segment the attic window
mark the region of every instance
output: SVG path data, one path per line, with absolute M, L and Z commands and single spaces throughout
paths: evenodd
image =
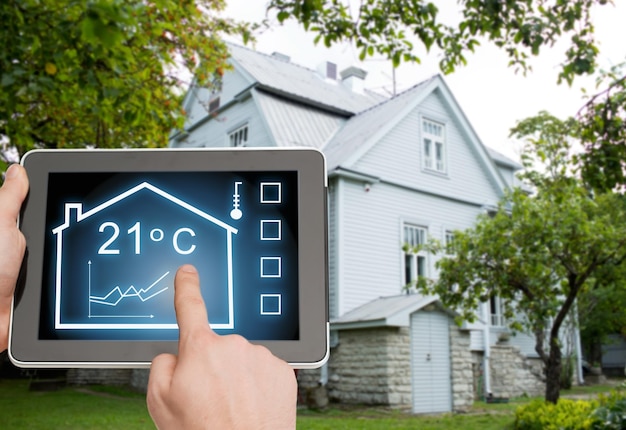
M 218 110 L 220 106 L 220 99 L 221 98 L 217 97 L 209 101 L 209 113 L 212 113 Z
M 231 147 L 241 147 L 246 146 L 248 139 L 248 125 L 246 124 L 229 133 L 229 142 Z
M 423 167 L 426 169 L 444 173 L 446 172 L 446 158 L 445 135 L 445 128 L 444 124 L 439 123 L 425 119 L 422 119 L 422 145 Z

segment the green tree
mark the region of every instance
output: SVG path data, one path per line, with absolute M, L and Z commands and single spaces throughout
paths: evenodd
M 588 293 L 580 296 L 577 305 L 579 316 L 580 330 L 582 347 L 586 358 L 591 364 L 598 364 L 602 362 L 603 346 L 610 342 L 609 335 L 621 334 L 626 335 L 626 292 L 626 263 L 616 269 L 610 268 L 612 270 L 601 271 L 589 281 L 593 284 Z
M 562 346 L 559 335 L 571 314 L 577 298 L 602 285 L 599 281 L 621 265 L 626 257 L 626 203 L 622 194 L 610 193 L 592 195 L 576 175 L 570 156 L 571 140 L 577 129 L 568 121 L 562 122 L 544 112 L 537 117 L 520 122 L 513 132 L 517 137 L 525 137 L 528 145 L 522 161 L 527 171 L 523 176 L 537 191 L 532 195 L 522 189 L 511 190 L 502 201 L 494 214 L 480 216 L 474 228 L 456 233 L 452 250 L 438 260 L 439 279 L 435 281 L 419 280 L 418 285 L 425 293 L 438 295 L 445 305 L 458 310 L 464 319 L 472 320 L 479 304 L 494 296 L 500 296 L 506 305 L 504 314 L 512 328 L 532 333 L 536 339 L 535 350 L 545 365 L 547 401 L 558 402 L 560 390 L 560 377 L 563 366 Z M 435 253 L 441 253 L 440 245 L 432 244 L 428 247 Z
M 611 7 L 613 0 L 459 0 L 460 15 L 457 23 L 444 22 L 436 2 L 422 0 L 363 0 L 359 2 L 344 0 L 270 0 L 269 11 L 275 14 L 280 22 L 295 18 L 308 30 L 317 34 L 316 42 L 322 41 L 327 46 L 343 41 L 351 42 L 359 49 L 361 58 L 378 55 L 388 59 L 396 66 L 403 62 L 421 62 L 417 52 L 435 50 L 441 55 L 440 68 L 446 74 L 467 63 L 467 57 L 483 42 L 491 43 L 501 48 L 509 57 L 510 65 L 525 72 L 531 68 L 531 58 L 561 39 L 567 39 L 568 43 L 558 76 L 558 82 L 572 83 L 576 76 L 596 73 L 599 50 L 595 39 L 592 13 L 595 7 Z M 579 137 L 586 148 L 583 173 L 586 180 L 598 189 L 612 189 L 626 184 L 626 73 L 623 67 L 615 67 L 608 71 L 600 72 L 599 79 L 601 86 L 575 116 L 582 127 Z
M 22 154 L 33 147 L 61 148 L 86 147 L 156 147 L 166 145 L 169 132 L 183 121 L 181 76 L 194 76 L 200 85 L 208 85 L 225 68 L 227 52 L 221 38 L 224 34 L 243 34 L 245 40 L 250 30 L 248 25 L 221 18 L 218 13 L 224 6 L 224 0 L 70 0 L 62 2 L 55 0 L 5 0 L 0 3 L 0 138 L 8 141 Z
M 321 41 L 328 46 L 341 41 L 350 41 L 359 49 L 362 60 L 368 56 L 381 55 L 391 60 L 396 66 L 403 61 L 419 62 L 420 58 L 415 52 L 416 45 L 421 45 L 429 51 L 434 48 L 440 50 L 442 55 L 440 65 L 443 73 L 449 73 L 467 61 L 467 54 L 473 52 L 483 39 L 502 48 L 510 58 L 510 64 L 525 70 L 529 68 L 528 59 L 534 55 L 538 55 L 543 47 L 552 45 L 561 37 L 570 37 L 570 42 L 559 78 L 571 83 L 575 75 L 594 72 L 598 50 L 594 37 L 594 30 L 591 14 L 593 6 L 613 3 L 609 0 L 581 0 L 559 1 L 535 0 L 504 0 L 496 1 L 474 0 L 459 1 L 461 13 L 458 23 L 451 24 L 442 21 L 437 3 L 421 0 L 374 0 L 360 1 L 358 6 L 348 0 L 270 0 L 269 11 L 275 13 L 280 22 L 296 18 L 307 30 L 317 33 L 316 42 Z

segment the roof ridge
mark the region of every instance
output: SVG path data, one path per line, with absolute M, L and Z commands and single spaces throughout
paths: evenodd
M 359 116 L 370 111 L 378 108 L 385 104 L 389 103 L 398 99 L 406 96 L 417 88 L 431 81 L 435 78 L 440 76 L 440 74 L 436 73 L 404 90 L 397 94 L 367 108 L 354 114 L 353 118 L 354 117 Z
M 248 51 L 268 58 L 269 60 L 281 62 L 281 63 L 291 65 L 315 74 L 317 74 L 316 70 L 310 68 L 306 66 L 290 61 L 286 61 L 275 58 L 272 54 L 268 54 L 249 47 L 232 42 L 226 41 L 225 44 L 238 48 L 240 48 Z M 283 54 L 286 55 L 288 54 Z

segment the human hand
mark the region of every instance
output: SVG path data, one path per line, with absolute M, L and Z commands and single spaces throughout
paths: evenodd
M 19 165 L 11 165 L 6 173 L 5 181 L 0 190 L 0 351 L 4 351 L 8 345 L 9 324 L 12 300 L 26 245 L 24 235 L 18 230 L 17 220 L 21 206 L 28 191 L 28 180 L 25 169 Z
M 266 347 L 251 344 L 241 336 L 235 335 L 221 336 L 212 331 L 208 323 L 206 308 L 200 292 L 199 275 L 193 266 L 185 265 L 178 270 L 175 280 L 175 307 L 180 333 L 178 355 L 164 354 L 157 356 L 152 363 L 148 386 L 147 403 L 150 414 L 158 429 L 247 429 L 294 429 L 296 424 L 296 404 L 297 384 L 293 370 L 288 364 L 274 356 Z

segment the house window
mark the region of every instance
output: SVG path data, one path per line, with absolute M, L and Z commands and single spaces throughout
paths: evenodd
M 427 265 L 426 252 L 422 250 L 416 250 L 415 248 L 426 243 L 427 231 L 425 228 L 417 226 L 405 224 L 403 228 L 403 243 L 409 246 L 408 252 L 404 252 L 404 259 L 403 263 L 404 267 L 404 286 L 421 277 L 427 276 Z
M 219 109 L 220 105 L 220 98 L 218 97 L 216 97 L 209 102 L 209 113 L 213 113 Z
M 241 147 L 245 146 L 248 140 L 248 126 L 247 124 L 235 130 L 229 134 L 229 141 L 231 147 Z
M 444 238 L 445 240 L 445 244 L 446 254 L 455 254 L 452 252 L 455 240 L 455 236 L 453 231 L 447 230 L 446 229 Z
M 423 160 L 423 164 L 424 168 L 441 172 L 446 172 L 445 157 L 445 134 L 444 125 L 439 123 L 424 119 L 422 123 Z
M 501 327 L 506 325 L 506 321 L 504 315 L 504 307 L 502 298 L 498 296 L 492 296 L 489 301 L 490 309 L 491 321 L 491 325 Z

